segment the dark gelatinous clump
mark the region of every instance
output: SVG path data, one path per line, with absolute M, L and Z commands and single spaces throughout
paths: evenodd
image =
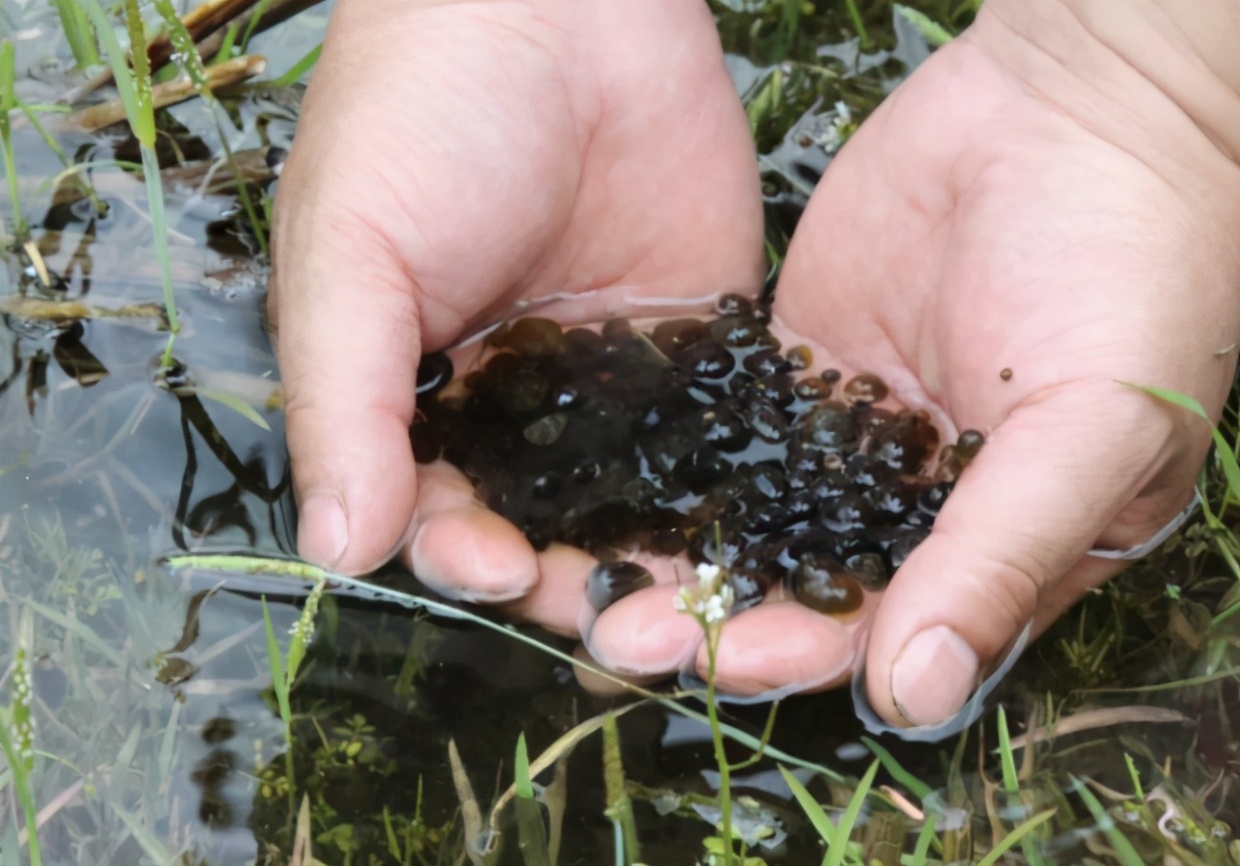
M 801 602 L 824 613 L 841 616 L 859 608 L 866 590 L 879 590 L 928 533 L 960 467 L 978 451 L 981 435 L 969 430 L 944 450 L 952 466 L 931 471 L 941 438 L 925 413 L 882 408 L 889 389 L 879 377 L 862 372 L 842 384 L 839 371 L 811 372 L 812 356 L 804 346 L 782 351 L 766 308 L 740 296 L 724 295 L 712 320 L 673 319 L 642 333 L 625 319 L 608 320 L 599 331 L 562 327 L 547 318 L 521 318 L 493 329 L 486 341 L 491 353 L 483 367 L 446 389 L 452 366 L 444 355 L 427 356 L 419 377 L 419 414 L 410 434 L 418 461 L 446 458 L 469 476 L 489 506 L 521 528 L 539 550 L 556 541 L 583 547 L 604 561 L 589 577 L 587 598 L 598 611 L 654 581 L 646 568 L 617 559 L 617 552 L 638 548 L 723 565 L 736 597 L 734 610 L 755 604 L 780 582 Z
M 654 585 L 654 578 L 646 568 L 637 563 L 626 561 L 609 563 L 601 563 L 592 570 L 587 582 L 587 600 L 596 611 L 601 611 L 622 598 L 640 589 Z

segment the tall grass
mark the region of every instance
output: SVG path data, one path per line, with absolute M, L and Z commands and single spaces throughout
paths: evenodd
M 15 64 L 13 43 L 6 39 L 0 42 L 0 144 L 3 150 L 3 163 L 8 183 L 12 209 L 12 222 L 14 234 L 20 239 L 26 236 L 28 229 L 21 210 L 15 157 L 12 141 L 12 129 L 10 114 L 18 105 L 15 90 Z
M 173 366 L 172 348 L 181 328 L 173 292 L 162 184 L 155 150 L 156 131 L 151 90 L 151 76 L 147 53 L 147 42 L 137 0 L 124 0 L 124 14 L 130 42 L 132 69 L 112 26 L 98 0 L 78 0 L 86 10 L 103 45 L 132 133 L 139 143 L 150 216 L 154 231 L 154 247 L 160 270 L 164 304 L 169 324 L 170 334 L 161 358 L 161 365 L 165 370 Z

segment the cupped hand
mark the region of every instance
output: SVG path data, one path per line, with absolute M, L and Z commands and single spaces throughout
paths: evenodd
M 776 312 L 853 363 L 882 375 L 908 404 L 930 410 L 949 429 L 981 429 L 988 441 L 957 483 L 932 532 L 894 577 L 877 611 L 866 656 L 867 694 L 880 715 L 898 724 L 934 724 L 957 711 L 984 674 L 1031 620 L 1039 632 L 1082 595 L 1120 570 L 1124 562 L 1087 555 L 1091 549 L 1123 550 L 1142 544 L 1187 505 L 1211 438 L 1207 423 L 1132 386 L 1159 386 L 1192 395 L 1217 419 L 1232 382 L 1240 327 L 1240 169 L 1144 78 L 1117 77 L 1109 92 L 1086 79 L 1065 77 L 1052 61 L 1009 68 L 997 46 L 1005 44 L 1004 22 L 985 10 L 972 31 L 934 56 L 869 119 L 830 167 L 800 225 L 777 293 Z
M 907 405 L 931 412 L 949 442 L 960 429 L 980 429 L 988 441 L 961 478 L 928 537 L 896 573 L 876 612 L 864 652 L 867 694 L 878 714 L 894 725 L 934 725 L 953 715 L 1030 622 L 1038 633 L 1080 596 L 1122 569 L 1123 561 L 1088 555 L 1090 549 L 1120 551 L 1143 544 L 1188 504 L 1211 438 L 1205 421 L 1135 388 L 1144 384 L 1188 393 L 1217 418 L 1234 376 L 1240 325 L 1240 170 L 1175 104 L 1140 76 L 1118 74 L 1111 83 L 1071 76 L 1049 56 L 1010 66 L 1004 22 L 984 9 L 974 29 L 933 56 L 870 117 L 827 170 L 797 230 L 776 294 L 776 319 L 850 366 L 878 373 Z M 715 669 L 720 687 L 742 695 L 790 685 L 827 686 L 849 675 L 839 664 L 851 632 L 787 602 L 744 610 L 724 625 Z M 687 635 L 666 636 L 650 622 L 685 630 L 653 590 L 644 611 L 632 595 L 629 616 L 600 616 L 587 641 L 597 657 L 625 671 L 669 670 L 686 660 Z M 638 623 L 659 640 L 660 656 L 629 638 Z M 703 673 L 708 659 L 700 643 L 691 661 Z
M 428 2 L 424 0 L 341 0 L 335 11 L 278 191 L 269 313 L 285 390 L 288 440 L 299 507 L 298 549 L 306 558 L 351 574 L 371 570 L 401 550 L 424 577 L 450 583 L 456 570 L 490 570 L 499 595 L 520 595 L 539 580 L 534 552 L 513 528 L 483 511 L 449 479 L 436 488 L 434 473 L 419 479 L 409 445 L 418 359 L 528 302 L 557 295 L 588 297 L 571 315 L 590 319 L 626 313 L 647 298 L 693 297 L 724 290 L 756 292 L 761 280 L 762 215 L 752 145 L 708 9 L 700 0 L 541 0 L 526 2 Z

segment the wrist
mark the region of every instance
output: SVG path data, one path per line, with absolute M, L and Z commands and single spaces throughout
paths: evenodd
M 1194 131 L 1202 140 L 1181 155 L 1193 159 L 1222 157 L 1240 166 L 1240 28 L 1240 0 L 1126 0 L 1122 5 L 1105 0 L 988 0 L 967 38 L 1052 103 L 1087 126 L 1108 129 L 1126 140 L 1114 142 L 1127 149 L 1151 136 L 1156 150 L 1164 152 L 1171 137 L 1187 148 Z M 1212 148 L 1217 154 L 1206 154 L 1204 146 Z

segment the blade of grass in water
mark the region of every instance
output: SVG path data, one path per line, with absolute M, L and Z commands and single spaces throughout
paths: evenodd
M 631 801 L 626 790 L 618 727 L 615 714 L 609 713 L 603 722 L 603 773 L 607 806 L 604 813 L 613 821 L 618 847 L 617 863 L 623 866 L 640 860 L 640 850 Z
M 273 87 L 287 87 L 299 81 L 303 75 L 317 63 L 322 49 L 322 42 L 309 51 L 283 74 L 273 81 Z
M 833 839 L 829 842 L 828 849 L 823 861 L 823 866 L 843 866 L 847 852 L 849 839 L 865 800 L 869 792 L 881 763 L 876 759 L 856 786 L 834 832 Z
M 548 853 L 546 832 L 540 805 L 536 799 L 530 772 L 529 757 L 523 732 L 518 739 L 514 762 L 514 784 L 516 792 L 515 806 L 520 850 L 526 866 L 551 866 Z
M 822 840 L 829 842 L 834 838 L 835 826 L 826 812 L 804 785 L 789 771 L 785 767 L 779 766 L 780 772 L 806 816 L 817 831 Z
M 266 644 L 270 674 L 283 727 L 285 746 L 285 766 L 290 812 L 295 804 L 292 730 L 291 726 L 292 716 L 289 695 L 289 683 L 283 658 L 280 651 L 265 596 L 262 600 L 262 609 L 266 635 Z
M 1056 809 L 1052 808 L 1033 816 L 1015 828 L 978 862 L 976 866 L 993 866 L 998 862 L 1000 857 L 1018 843 L 1024 843 L 1027 839 L 1028 834 L 1051 819 L 1056 814 Z
M 908 789 L 922 801 L 932 792 L 930 786 L 920 780 L 905 769 L 896 760 L 885 748 L 872 739 L 862 735 L 861 740 L 882 764 L 894 780 Z
M 9 114 L 17 105 L 15 90 L 15 67 L 14 50 L 12 42 L 6 39 L 0 42 L 0 144 L 3 148 L 3 161 L 8 184 L 12 210 L 13 229 L 17 237 L 24 238 L 27 233 L 27 227 L 21 211 L 14 151 L 12 144 L 12 132 Z
M 249 22 L 241 42 L 240 52 L 243 54 L 247 53 L 250 40 L 254 34 L 261 19 L 270 4 L 270 0 L 260 0 L 252 10 Z
M 253 229 L 262 254 L 267 256 L 268 248 L 266 233 L 261 224 L 237 163 L 225 130 L 219 118 L 218 104 L 209 82 L 204 63 L 190 34 L 169 0 L 155 0 L 155 6 L 168 28 L 168 37 L 175 50 L 174 56 L 178 65 L 188 77 L 199 96 L 206 101 L 215 124 L 225 156 L 237 179 L 236 186 L 238 196 Z
M 234 54 L 234 48 L 239 29 L 238 23 L 234 21 L 228 25 L 222 38 L 220 46 L 215 55 L 210 62 L 211 65 L 230 59 Z
M 1022 814 L 1026 814 L 1026 805 L 1021 797 L 1020 785 L 1004 708 L 998 707 L 997 722 L 1001 768 L 1004 789 L 1009 798 L 1009 809 L 1012 801 L 1021 802 Z M 1036 824 L 1027 821 L 1013 830 L 1006 838 L 1014 842 L 1020 842 L 1025 859 L 1030 866 L 1044 866 L 1044 860 L 1033 839 L 1028 838 L 1028 834 L 1045 820 L 1036 820 Z M 1054 815 L 1053 809 L 1045 814 Z M 1023 829 L 1019 836 L 1014 835 Z
M 1123 382 L 1124 384 L 1191 412 L 1211 424 L 1212 437 L 1216 448 L 1216 454 L 1228 483 L 1229 490 L 1234 497 L 1240 499 L 1240 467 L 1233 447 L 1211 421 L 1203 406 L 1192 396 L 1168 389 Z
M 1116 826 L 1114 820 L 1106 811 L 1096 797 L 1078 777 L 1070 776 L 1075 790 L 1090 812 L 1099 828 L 1106 836 L 1118 861 L 1124 866 L 1143 866 L 1143 860 L 1131 843 Z
M 77 0 L 53 0 L 64 33 L 78 67 L 83 70 L 101 64 L 94 31 L 87 13 Z
M 104 48 L 130 126 L 140 145 L 144 177 L 154 234 L 156 256 L 161 272 L 164 304 L 171 332 L 160 363 L 165 367 L 171 366 L 173 341 L 181 328 L 173 294 L 162 186 L 154 149 L 156 134 L 153 105 L 150 94 L 150 74 L 145 35 L 136 0 L 126 0 L 125 11 L 130 37 L 134 65 L 132 71 L 114 30 L 98 0 L 80 0 L 93 22 Z

